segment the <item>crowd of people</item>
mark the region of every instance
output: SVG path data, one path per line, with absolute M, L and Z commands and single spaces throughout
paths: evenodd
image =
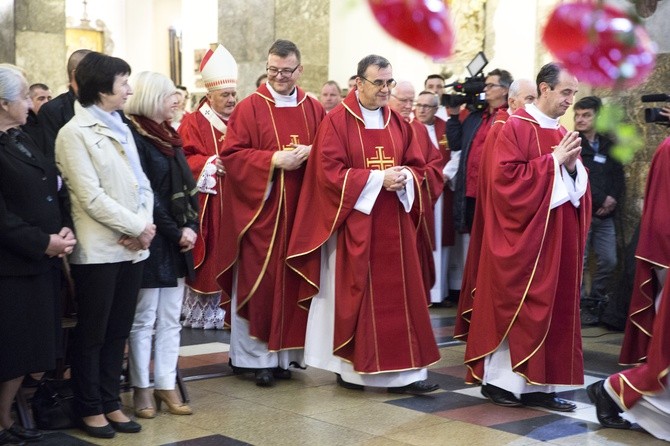
M 161 73 L 143 72 L 133 76 L 125 60 L 86 50 L 74 51 L 68 62 L 69 90 L 52 100 L 48 85 L 28 83 L 20 67 L 0 65 L 0 278 L 0 444 L 18 444 L 40 438 L 41 432 L 14 424 L 10 407 L 25 374 L 51 370 L 60 355 L 61 282 L 72 277 L 78 320 L 69 357 L 79 427 L 94 438 L 141 431 L 141 425 L 121 410 L 120 382 L 126 350 L 136 418 L 154 418 L 164 403 L 173 415 L 193 413 L 175 389 L 181 327 L 231 329 L 229 364 L 235 374 L 253 374 L 256 385 L 268 388 L 292 377 L 291 368 L 315 367 L 331 371 L 338 386 L 353 390 L 375 387 L 402 394 L 429 394 L 440 387 L 428 380 L 427 367 L 440 359 L 427 308 L 433 303 L 457 305 L 455 337 L 466 342 L 467 382 L 481 385 L 481 393 L 497 406 L 528 406 L 568 412 L 577 406 L 555 394 L 559 385 L 584 385 L 580 324 L 597 324 L 596 305 L 607 298 L 610 276 L 617 262 L 613 214 L 625 191 L 622 165 L 611 156 L 612 141 L 594 129 L 602 101 L 590 96 L 575 102 L 575 131 L 567 131 L 558 121 L 573 104 L 579 81 L 558 63 L 544 65 L 533 82 L 497 68 L 485 75 L 481 100 L 467 105 L 443 101 L 445 78 L 429 74 L 419 94 L 410 82 L 394 79 L 392 62 L 379 55 L 367 55 L 359 63 L 344 95 L 336 81 L 325 81 L 319 94 L 308 93 L 298 85 L 303 69 L 300 50 L 293 42 L 279 39 L 268 50 L 266 71 L 252 94 L 238 101 L 236 59 L 223 45 L 212 46 L 199 68 L 207 93 L 190 114 L 183 109 L 189 94 Z M 624 410 L 654 435 L 670 440 L 667 329 L 670 305 L 663 287 L 670 249 L 664 249 L 670 236 L 657 217 L 665 208 L 644 206 L 636 283 L 621 361 L 638 366 L 587 387 L 599 420 L 605 427 L 628 428 Z M 669 148 L 668 139 L 655 155 L 647 187 L 647 199 L 665 203 L 670 189 L 663 173 Z M 598 259 L 589 292 L 582 278 L 589 273 L 588 251 Z

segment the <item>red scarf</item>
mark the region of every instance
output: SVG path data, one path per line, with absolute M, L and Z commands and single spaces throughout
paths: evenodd
M 183 144 L 180 136 L 167 121 L 159 124 L 153 120 L 143 116 L 135 115 L 130 115 L 130 119 L 135 125 L 139 134 L 147 138 L 163 155 L 170 157 L 174 156 L 176 148 L 181 148 Z

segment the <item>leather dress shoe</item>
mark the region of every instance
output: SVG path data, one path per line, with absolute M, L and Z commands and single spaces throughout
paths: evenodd
M 586 388 L 589 399 L 595 404 L 597 418 L 601 425 L 608 428 L 623 429 L 630 429 L 631 423 L 619 416 L 622 411 L 616 403 L 612 399 L 604 388 L 604 380 L 602 380 L 590 385 Z
M 256 385 L 262 387 L 272 387 L 275 383 L 275 379 L 273 374 L 272 369 L 264 368 L 266 369 L 259 369 L 255 370 L 255 377 Z
M 0 445 L 5 446 L 5 445 L 10 446 L 24 446 L 27 444 L 23 440 L 15 436 L 8 431 L 3 429 L 4 430 L 0 430 Z
M 509 407 L 518 407 L 522 405 L 521 401 L 519 401 L 513 393 L 499 387 L 489 384 L 484 384 L 481 388 L 482 395 L 489 399 L 492 403 L 500 406 Z
M 336 374 L 337 382 L 338 385 L 346 389 L 353 390 L 364 390 L 364 386 L 359 384 L 351 383 L 343 380 L 340 374 Z
M 540 407 L 555 411 L 566 412 L 570 412 L 575 410 L 577 406 L 575 404 L 563 399 L 557 397 L 555 393 L 533 392 L 529 393 L 521 394 L 521 403 L 530 407 Z
M 117 434 L 113 427 L 109 424 L 100 427 L 92 426 L 88 425 L 82 421 L 79 427 L 90 436 L 97 438 L 112 438 Z
M 5 430 L 14 436 L 20 439 L 27 441 L 35 441 L 40 439 L 44 436 L 41 432 L 35 429 L 27 429 L 15 423 Z
M 283 369 L 279 367 L 276 367 L 272 369 L 273 378 L 277 379 L 281 379 L 286 380 L 291 379 L 292 375 L 291 371 L 287 369 Z
M 108 419 L 109 423 L 113 429 L 117 432 L 126 433 L 137 433 L 141 431 L 142 426 L 138 423 L 132 420 L 127 421 L 123 422 L 119 422 Z
M 417 381 L 408 385 L 399 387 L 389 387 L 388 390 L 389 393 L 402 394 L 413 394 L 417 395 L 429 393 L 437 390 L 440 388 L 438 384 L 432 384 L 425 381 Z

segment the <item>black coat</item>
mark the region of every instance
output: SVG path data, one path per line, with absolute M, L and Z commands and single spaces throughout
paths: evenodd
M 55 160 L 55 142 L 58 132 L 65 124 L 71 120 L 74 115 L 74 105 L 76 98 L 74 92 L 70 87 L 69 91 L 62 94 L 42 105 L 38 114 L 38 121 L 41 132 L 41 136 L 36 142 L 40 148 L 42 148 L 49 159 Z
M 623 167 L 621 163 L 611 157 L 609 152 L 613 145 L 612 141 L 604 135 L 597 134 L 600 144 L 598 154 L 602 156 L 597 159 L 604 162 L 596 162 L 596 154 L 590 145 L 586 137 L 580 133 L 582 149 L 581 154 L 583 164 L 589 169 L 589 180 L 592 197 L 593 212 L 593 216 L 596 217 L 595 213 L 602 205 L 608 195 L 616 199 L 619 205 L 623 197 L 625 190 L 625 179 Z M 613 212 L 606 217 L 613 217 L 616 211 L 616 207 Z
M 153 288 L 176 287 L 178 278 L 193 275 L 193 260 L 191 251 L 181 254 L 179 244 L 181 237 L 181 229 L 170 212 L 170 205 L 172 192 L 170 171 L 171 165 L 170 159 L 159 151 L 154 145 L 141 135 L 130 124 L 144 171 L 150 181 L 154 194 L 154 208 L 153 215 L 156 228 L 156 234 L 151 244 L 149 258 L 145 261 L 142 284 L 142 288 Z M 196 232 L 198 228 L 198 220 L 194 219 L 185 225 Z M 182 150 L 177 150 L 175 156 L 180 157 L 186 163 L 184 155 Z
M 52 266 L 61 264 L 60 258 L 49 258 L 45 253 L 51 234 L 58 233 L 63 226 L 72 227 L 66 191 L 59 191 L 59 182 L 55 165 L 47 159 L 30 138 L 18 130 L 14 137 L 6 133 L 0 134 L 0 276 L 32 275 L 44 273 Z

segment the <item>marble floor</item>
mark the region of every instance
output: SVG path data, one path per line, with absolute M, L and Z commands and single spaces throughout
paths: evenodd
M 452 339 L 455 310 L 450 308 L 431 308 L 431 314 L 435 336 L 441 348 L 442 359 L 430 368 L 429 379 L 440 384 L 441 390 L 426 396 L 393 395 L 381 390 L 347 390 L 336 386 L 334 374 L 311 368 L 294 372 L 291 381 L 278 381 L 274 388 L 260 388 L 255 385 L 252 376 L 233 375 L 228 365 L 228 331 L 183 329 L 179 365 L 185 380 L 194 414 L 189 416 L 177 416 L 164 412 L 150 420 L 141 420 L 142 430 L 139 434 L 119 434 L 112 440 L 92 439 L 75 429 L 48 433 L 42 441 L 30 444 L 67 446 L 95 444 L 113 446 L 138 445 L 201 446 L 238 445 L 353 445 L 381 446 L 408 445 L 465 445 L 469 446 L 500 445 L 668 445 L 646 434 L 637 426 L 628 431 L 605 429 L 598 424 L 584 388 L 567 388 L 559 395 L 576 403 L 579 409 L 572 413 L 561 413 L 529 408 L 501 408 L 490 403 L 480 395 L 479 388 L 464 384 L 463 344 Z M 586 385 L 620 369 L 616 362 L 622 334 L 608 331 L 600 326 L 583 330 L 586 377 Z M 130 392 L 122 396 L 128 413 L 132 413 Z

